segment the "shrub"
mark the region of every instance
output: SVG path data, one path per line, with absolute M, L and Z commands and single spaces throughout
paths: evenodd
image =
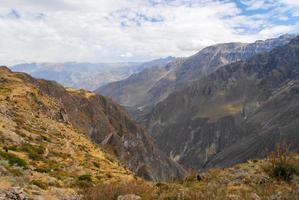
M 28 157 L 33 160 L 41 160 L 43 159 L 43 155 L 45 151 L 45 148 L 43 146 L 39 145 L 32 145 L 28 143 L 23 143 L 18 149 L 18 150 L 23 151 L 28 153 Z
M 42 189 L 46 190 L 48 187 L 49 186 L 45 183 L 39 180 L 32 180 L 31 183 L 33 185 L 35 185 Z
M 7 153 L 7 152 L 0 151 L 0 156 L 4 159 L 8 161 L 11 166 L 16 165 L 22 167 L 26 167 L 27 165 L 27 163 L 22 159 L 11 153 Z
M 188 185 L 189 184 L 193 182 L 196 182 L 197 180 L 198 172 L 196 170 L 193 170 L 189 171 L 186 175 L 184 179 L 184 183 Z
M 36 168 L 34 171 L 41 173 L 49 173 L 51 170 L 48 168 L 44 168 L 40 167 L 42 168 Z
M 34 152 L 41 155 L 44 154 L 45 150 L 46 149 L 42 146 L 38 145 L 32 145 L 28 143 L 23 143 L 19 148 L 20 151 L 24 151 L 30 153 L 30 152 Z
M 87 188 L 92 186 L 92 178 L 90 174 L 85 174 L 80 176 L 79 175 L 77 182 L 76 181 L 76 186 L 79 186 L 81 188 Z
M 99 163 L 95 162 L 93 162 L 93 164 L 96 168 L 100 168 L 100 167 Z
M 30 152 L 32 153 L 28 153 L 28 157 L 31 159 L 35 161 L 42 160 L 43 160 L 43 159 L 42 155 L 39 154 L 35 152 Z
M 92 180 L 91 175 L 89 174 L 85 174 L 80 176 L 79 175 L 78 180 L 82 181 L 86 181 L 91 182 Z
M 6 150 L 16 151 L 17 150 L 17 146 L 4 146 L 3 149 Z
M 299 169 L 295 162 L 296 162 L 293 157 L 289 150 L 289 146 L 285 143 L 284 143 L 277 145 L 275 151 L 272 152 L 268 157 L 269 165 L 265 167 L 265 171 L 269 174 L 269 176 L 278 180 L 289 181 L 292 179 L 293 175 L 298 174 L 299 174 Z

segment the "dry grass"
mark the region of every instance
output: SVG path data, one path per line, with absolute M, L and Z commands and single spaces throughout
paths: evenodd
M 143 200 L 149 200 L 153 199 L 153 193 L 154 189 L 151 185 L 147 183 L 142 180 L 130 180 L 132 181 L 124 182 L 114 182 L 105 184 L 101 184 L 95 187 L 89 189 L 85 192 L 84 196 L 84 200 L 97 200 L 101 199 L 110 200 L 116 200 L 119 195 L 134 194 L 141 196 Z
M 117 182 L 118 180 L 127 181 L 133 179 L 132 172 L 126 169 L 114 159 L 110 158 L 98 147 L 91 142 L 85 135 L 81 133 L 71 125 L 57 121 L 55 113 L 59 113 L 61 109 L 61 103 L 57 100 L 51 98 L 43 94 L 34 86 L 29 83 L 22 80 L 25 76 L 19 76 L 15 74 L 7 72 L 1 72 L 0 76 L 7 80 L 0 88 L 0 99 L 2 112 L 0 112 L 0 148 L 4 148 L 0 152 L 0 181 L 5 179 L 8 185 L 15 186 L 20 186 L 29 192 L 33 192 L 38 187 L 41 189 L 40 194 L 55 199 L 58 195 L 56 191 L 59 189 L 60 193 L 69 192 L 78 193 L 83 190 L 82 186 L 89 187 L 98 184 L 112 181 Z M 11 98 L 6 98 L 8 94 Z
M 269 174 L 269 176 L 278 180 L 289 181 L 291 181 L 294 175 L 299 175 L 299 164 L 298 160 L 295 159 L 293 154 L 289 151 L 289 146 L 287 143 L 283 142 L 283 143 L 277 145 L 275 151 L 271 152 L 268 158 L 269 163 L 264 167 L 265 171 Z

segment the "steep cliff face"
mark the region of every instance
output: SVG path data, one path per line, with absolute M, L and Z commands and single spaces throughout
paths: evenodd
M 43 80 L 38 80 L 24 74 L 8 72 L 13 76 L 18 76 L 25 84 L 29 84 L 36 88 L 40 94 L 54 100 L 60 104 L 60 108 L 58 113 L 53 113 L 50 109 L 48 114 L 57 120 L 70 125 L 80 132 L 85 134 L 94 142 L 109 149 L 121 162 L 138 175 L 150 180 L 165 180 L 174 177 L 180 177 L 184 171 L 177 164 L 169 159 L 157 149 L 151 138 L 144 129 L 139 126 L 132 120 L 128 116 L 121 108 L 110 100 L 102 96 L 82 90 L 66 89 L 57 83 Z
M 288 45 L 276 48 L 270 52 L 257 55 L 246 61 L 237 62 L 223 67 L 206 77 L 179 91 L 173 93 L 163 101 L 159 103 L 147 117 L 147 128 L 153 134 L 162 150 L 188 168 L 207 168 L 215 166 L 225 166 L 244 161 L 250 158 L 263 155 L 265 149 L 272 149 L 276 143 L 285 139 L 294 144 L 299 141 L 298 132 L 298 108 L 299 58 L 299 37 L 295 37 Z M 294 150 L 299 150 L 297 145 L 293 145 Z
M 249 44 L 241 43 L 231 43 L 214 45 L 203 49 L 193 56 L 186 58 L 180 58 L 164 66 L 150 69 L 150 70 L 143 71 L 124 80 L 106 85 L 95 91 L 100 92 L 110 97 L 117 102 L 126 107 L 134 117 L 140 121 L 143 121 L 143 115 L 151 110 L 154 105 L 168 97 L 168 95 L 175 91 L 183 88 L 208 75 L 227 64 L 247 59 L 258 53 L 271 51 L 274 48 L 288 43 L 294 36 L 292 35 L 285 35 L 278 38 L 270 39 Z

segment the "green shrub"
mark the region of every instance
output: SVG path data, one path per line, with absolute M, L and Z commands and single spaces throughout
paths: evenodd
M 51 170 L 48 168 L 36 168 L 34 171 L 41 173 L 49 173 Z
M 92 178 L 90 174 L 85 174 L 80 176 L 79 176 L 75 184 L 75 186 L 82 188 L 87 188 L 92 186 L 93 185 L 92 180 Z
M 291 153 L 289 152 L 289 148 L 284 142 L 283 144 L 277 145 L 277 146 L 274 152 L 273 152 L 268 156 L 269 164 L 264 168 L 270 177 L 277 179 L 277 180 L 290 181 L 295 174 L 299 174 L 299 168 Z
M 277 179 L 286 181 L 290 181 L 291 180 L 293 175 L 297 173 L 297 167 L 289 163 L 278 163 L 276 166 L 275 165 L 271 171 L 271 175 Z
M 95 162 L 93 162 L 93 164 L 96 168 L 100 168 L 100 167 L 99 163 Z
M 92 182 L 92 178 L 90 174 L 85 174 L 80 176 L 79 175 L 78 180 L 83 181 L 85 181 Z
M 30 152 L 32 153 L 28 153 L 28 157 L 31 159 L 35 161 L 42 160 L 43 160 L 43 159 L 42 155 L 39 154 L 35 152 Z
M 20 151 L 24 151 L 30 153 L 30 152 L 34 152 L 41 155 L 44 154 L 45 150 L 45 148 L 43 146 L 39 145 L 32 145 L 28 143 L 23 143 L 19 148 Z
M 4 159 L 8 161 L 11 166 L 16 165 L 22 167 L 26 167 L 27 165 L 27 163 L 22 159 L 11 153 L 7 153 L 7 152 L 0 151 L 0 156 Z
M 11 150 L 12 151 L 16 151 L 17 150 L 17 146 L 5 146 L 2 148 L 6 151 Z
M 19 151 L 23 151 L 28 153 L 28 157 L 33 160 L 43 160 L 43 155 L 45 151 L 45 148 L 43 146 L 39 145 L 32 145 L 28 143 L 23 143 L 18 149 Z
M 46 190 L 48 186 L 47 184 L 39 180 L 32 180 L 31 183 L 33 185 L 35 185 L 42 189 Z

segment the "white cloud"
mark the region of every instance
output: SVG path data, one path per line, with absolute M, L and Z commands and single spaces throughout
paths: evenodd
M 277 25 L 269 23 L 268 19 L 274 14 L 268 13 L 247 16 L 242 14 L 242 10 L 232 1 L 194 0 L 175 0 L 171 1 L 159 0 L 87 0 L 83 1 L 69 0 L 1 0 L 0 5 L 0 58 L 1 64 L 12 64 L 22 62 L 56 62 L 71 61 L 104 62 L 129 61 L 144 60 L 165 56 L 186 56 L 194 53 L 205 46 L 217 43 L 233 41 L 252 41 L 256 39 L 262 39 L 297 30 L 299 26 L 293 25 Z M 297 0 L 272 0 L 281 5 L 275 12 L 279 9 L 286 9 L 296 13 Z M 247 0 L 246 5 L 253 7 L 248 10 L 256 9 L 267 4 L 251 2 Z M 19 14 L 21 18 L 12 18 L 7 16 L 13 9 Z M 280 14 L 281 19 L 287 17 Z M 247 30 L 256 30 L 251 32 Z
M 133 56 L 132 53 L 128 52 L 126 52 L 120 55 L 122 56 L 120 57 L 129 58 Z

